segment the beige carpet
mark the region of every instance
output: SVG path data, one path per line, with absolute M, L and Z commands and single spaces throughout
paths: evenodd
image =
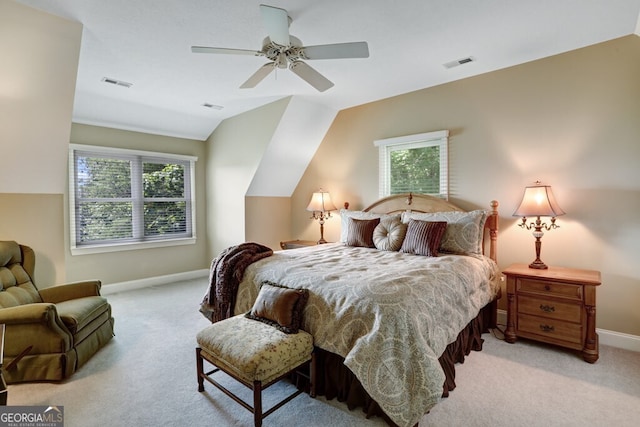
M 209 324 L 198 311 L 198 305 L 206 289 L 207 280 L 203 279 L 109 295 L 116 320 L 116 337 L 66 382 L 9 385 L 9 405 L 64 405 L 66 427 L 124 426 L 252 426 L 252 415 L 212 386 L 205 383 L 205 393 L 198 393 L 195 372 L 195 333 Z M 483 352 L 473 352 L 457 369 L 457 388 L 422 419 L 419 426 L 637 426 L 640 419 L 640 354 L 604 346 L 600 348 L 600 360 L 594 365 L 586 364 L 573 352 L 524 341 L 508 344 L 487 333 Z M 385 426 L 379 418 L 367 420 L 359 408 L 349 412 L 344 404 L 302 394 L 265 419 L 263 426 Z M 278 384 L 266 391 L 266 406 L 292 386 Z M 228 386 L 250 398 L 249 390 L 228 381 Z

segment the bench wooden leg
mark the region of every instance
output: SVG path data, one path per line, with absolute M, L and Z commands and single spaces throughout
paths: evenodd
M 253 387 L 254 401 L 253 409 L 254 415 L 254 423 L 255 427 L 261 427 L 262 423 L 262 401 L 261 397 L 262 389 L 262 383 L 259 381 L 254 381 Z
M 198 391 L 203 393 L 204 389 L 204 381 L 203 376 L 204 372 L 203 363 L 203 359 L 201 355 L 201 348 L 197 346 L 196 351 L 196 363 L 197 371 Z
M 316 358 L 316 354 L 315 349 L 312 353 L 311 358 L 309 370 L 310 370 L 309 375 L 310 373 L 310 385 L 309 394 L 311 398 L 315 398 L 316 396 L 316 377 L 317 373 Z

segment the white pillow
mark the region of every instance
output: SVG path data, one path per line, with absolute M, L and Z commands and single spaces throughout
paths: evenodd
M 427 221 L 447 221 L 447 227 L 440 245 L 440 251 L 458 254 L 482 254 L 482 245 L 484 233 L 484 228 L 487 218 L 487 212 L 483 210 L 476 210 L 469 212 L 454 211 L 448 212 L 422 213 L 414 212 L 404 212 L 402 215 L 402 221 L 407 224 L 411 219 Z

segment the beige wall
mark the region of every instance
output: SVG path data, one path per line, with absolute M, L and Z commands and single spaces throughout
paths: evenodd
M 71 281 L 89 278 L 100 278 L 105 285 L 109 284 L 208 268 L 210 260 L 206 256 L 206 234 L 205 172 L 206 168 L 205 157 L 205 143 L 201 141 L 147 134 L 79 124 L 73 124 L 70 143 L 113 147 L 194 156 L 199 157 L 195 164 L 196 188 L 196 244 L 189 245 L 95 254 L 89 254 L 72 256 L 69 250 L 66 251 L 66 261 L 67 279 Z M 65 230 L 68 230 L 68 207 L 65 211 Z M 69 234 L 65 232 L 65 247 L 69 249 Z
M 316 238 L 317 229 L 304 210 L 312 191 L 321 186 L 330 192 L 337 205 L 348 200 L 356 210 L 378 199 L 378 156 L 372 142 L 378 139 L 445 129 L 450 130 L 450 164 L 451 200 L 467 209 L 487 207 L 491 199 L 500 201 L 501 227 L 498 254 L 501 268 L 515 262 L 531 262 L 535 256 L 532 233 L 518 228 L 512 215 L 521 197 L 524 186 L 539 180 L 552 185 L 558 201 L 567 214 L 558 219 L 561 228 L 544 233 L 541 258 L 548 264 L 602 270 L 603 285 L 598 289 L 597 327 L 635 335 L 640 334 L 640 195 L 640 37 L 633 35 L 627 37 L 514 67 L 353 108 L 340 112 L 292 197 L 292 235 L 297 238 Z M 338 240 L 340 231 L 339 216 L 335 215 L 324 227 L 327 240 Z
M 79 53 L 82 33 L 82 25 L 32 9 L 8 0 L 0 0 L 0 109 L 0 215 L 0 240 L 14 240 L 32 247 L 36 253 L 36 283 L 45 286 L 65 281 L 63 223 L 63 195 L 66 189 L 67 175 L 66 162 Z
M 0 197 L 0 240 L 14 240 L 22 244 L 32 247 L 36 253 L 36 260 L 34 280 L 39 287 L 46 287 L 65 282 L 64 231 L 64 199 L 62 194 L 18 194 L 2 193 Z
M 291 98 L 285 98 L 273 103 L 226 120 L 219 125 L 208 140 L 206 157 L 207 171 L 206 179 L 207 185 L 206 201 L 207 205 L 208 256 L 211 260 L 227 247 L 247 241 L 245 223 L 263 222 L 260 208 L 255 212 L 245 214 L 245 195 L 258 168 L 263 155 Z M 252 240 L 267 241 L 270 237 L 255 234 Z
M 288 197 L 246 197 L 246 208 L 245 229 L 246 241 L 252 241 L 260 243 L 276 250 L 280 250 L 280 242 L 287 240 L 292 240 L 291 233 L 291 199 Z
M 0 193 L 41 193 L 62 194 L 66 184 L 66 154 L 69 137 L 82 30 L 82 25 L 32 9 L 9 0 L 0 0 L 0 53 L 0 143 L 3 158 L 15 159 L 19 161 L 3 161 L 0 170 Z

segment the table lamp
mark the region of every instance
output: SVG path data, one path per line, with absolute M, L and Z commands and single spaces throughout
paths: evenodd
M 317 192 L 314 192 L 310 202 L 306 210 L 312 212 L 312 219 L 318 219 L 320 226 L 320 240 L 316 243 L 320 244 L 327 243 L 323 236 L 325 219 L 330 218 L 331 216 L 331 211 L 335 211 L 337 209 L 331 200 L 330 194 L 321 189 Z
M 526 187 L 520 204 L 512 216 L 522 217 L 522 221 L 519 226 L 528 230 L 534 229 L 532 233 L 535 238 L 536 259 L 528 267 L 536 269 L 546 269 L 549 267 L 540 259 L 541 243 L 541 239 L 544 234 L 543 229 L 548 231 L 559 227 L 556 223 L 556 217 L 565 214 L 556 201 L 550 186 L 541 184 L 538 180 L 534 185 Z M 550 224 L 541 221 L 541 217 L 551 217 Z M 536 217 L 535 222 L 531 222 L 527 225 L 527 217 Z

